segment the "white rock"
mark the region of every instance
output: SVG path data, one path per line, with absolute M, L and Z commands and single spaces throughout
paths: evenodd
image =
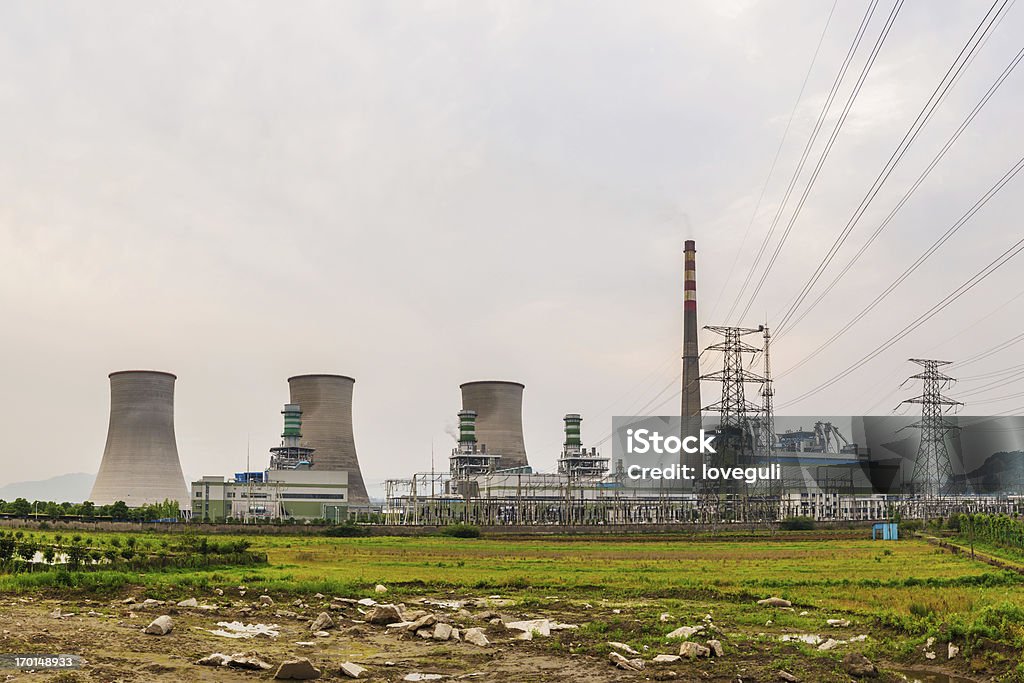
M 431 673 L 418 673 L 414 672 L 408 674 L 402 679 L 403 681 L 414 682 L 431 681 L 443 679 L 443 675 Z
M 764 606 L 775 607 L 791 607 L 792 605 L 791 601 L 776 597 L 771 597 L 766 599 L 758 600 L 757 604 Z
M 198 607 L 198 602 L 196 598 L 191 598 L 180 601 L 176 604 L 179 607 L 193 608 Z
M 712 655 L 716 657 L 722 657 L 724 654 L 723 646 L 719 640 L 714 639 L 712 640 L 708 640 L 706 644 Z
M 153 620 L 144 630 L 144 633 L 154 635 L 165 635 L 169 633 L 173 630 L 173 621 L 170 616 L 163 615 Z
M 348 677 L 356 679 L 360 678 L 367 672 L 366 668 L 351 662 L 344 662 L 341 666 L 341 673 Z
M 446 641 L 451 638 L 453 629 L 449 624 L 439 622 L 434 625 L 434 628 L 432 634 L 432 639 L 440 641 Z
M 666 638 L 671 639 L 687 639 L 703 631 L 704 627 L 699 625 L 694 627 L 684 626 L 678 628 L 666 635 Z
M 662 613 L 659 617 L 660 622 L 665 623 L 669 622 L 671 619 L 671 617 L 669 613 Z
M 259 600 L 262 605 L 273 606 L 274 602 L 272 598 L 268 595 L 261 595 Z
M 357 604 L 364 606 L 373 607 L 378 603 L 374 599 L 370 598 L 365 598 L 357 601 Z
M 641 653 L 625 643 L 617 642 L 612 641 L 607 643 L 610 647 L 630 655 L 638 655 Z
M 820 651 L 827 651 L 831 650 L 840 645 L 840 641 L 830 638 L 823 643 L 819 645 L 817 649 Z
M 683 658 L 694 659 L 710 656 L 710 651 L 707 647 L 691 641 L 681 642 L 679 654 Z
M 930 652 L 925 652 L 925 655 L 926 659 L 932 660 L 936 659 L 936 655 L 937 656 L 935 652 L 929 651 Z
M 533 620 L 510 622 L 505 624 L 506 628 L 513 630 L 517 630 L 529 633 L 535 633 L 545 637 L 550 635 L 551 629 L 551 621 L 547 619 L 535 619 Z
M 670 663 L 678 661 L 682 658 L 678 655 L 664 654 L 660 654 L 655 656 L 652 661 L 659 663 Z
M 326 612 L 321 612 L 311 624 L 309 629 L 313 632 L 322 631 L 334 626 L 333 618 Z
M 463 640 L 469 643 L 482 647 L 489 645 L 489 641 L 481 628 L 469 628 L 463 634 Z
M 609 655 L 609 661 L 615 665 L 619 669 L 630 671 L 641 671 L 644 667 L 644 663 L 642 659 L 637 658 L 633 659 L 629 659 L 616 652 L 611 652 Z
M 950 642 L 947 647 L 947 659 L 953 659 L 958 655 L 960 651 L 959 647 Z
M 377 594 L 382 594 L 387 592 L 389 590 L 385 586 L 381 584 L 377 584 L 374 589 Z
M 828 619 L 827 624 L 832 627 L 835 628 L 847 627 L 850 626 L 851 621 L 844 619 Z

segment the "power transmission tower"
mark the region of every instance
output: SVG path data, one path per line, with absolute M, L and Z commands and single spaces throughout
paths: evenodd
M 746 399 L 745 388 L 746 383 L 763 383 L 765 378 L 743 368 L 743 353 L 757 354 L 762 349 L 743 342 L 743 336 L 764 332 L 764 327 L 750 328 L 707 326 L 703 329 L 723 336 L 723 340 L 706 348 L 721 351 L 723 355 L 723 370 L 699 377 L 703 380 L 721 382 L 721 399 L 703 409 L 721 414 L 716 441 L 716 453 L 710 456 L 708 464 L 717 467 L 752 463 L 755 446 L 750 416 L 760 413 L 760 407 Z M 721 498 L 718 484 L 704 480 L 697 501 L 702 510 L 711 516 L 712 521 L 718 521 Z
M 953 378 L 939 371 L 939 366 L 948 365 L 951 361 L 911 358 L 910 361 L 922 366 L 925 370 L 912 376 L 907 380 L 920 379 L 923 383 L 923 394 L 901 402 L 901 404 L 920 404 L 922 408 L 922 419 L 908 427 L 921 430 L 921 439 L 915 462 L 912 480 L 913 491 L 930 498 L 940 495 L 952 480 L 952 468 L 946 444 L 946 434 L 960 428 L 944 417 L 943 413 L 963 403 L 944 396 L 941 391 L 955 383 Z

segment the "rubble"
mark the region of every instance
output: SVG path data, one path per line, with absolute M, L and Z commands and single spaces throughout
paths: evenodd
M 163 615 L 153 620 L 144 630 L 144 633 L 152 635 L 165 635 L 169 633 L 173 630 L 173 621 L 171 617 L 166 615 Z

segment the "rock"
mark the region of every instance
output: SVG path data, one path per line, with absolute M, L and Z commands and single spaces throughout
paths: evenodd
M 785 670 L 779 670 L 776 675 L 779 679 L 788 683 L 799 683 L 799 678 Z
M 413 672 L 406 675 L 401 681 L 416 682 L 440 680 L 444 677 L 442 674 Z
M 215 595 L 221 596 L 225 595 L 223 590 L 219 588 L 215 588 L 213 592 L 214 592 Z
M 681 658 L 696 659 L 702 657 L 706 657 L 710 656 L 710 651 L 707 647 L 691 641 L 688 641 L 681 643 L 679 654 Z
M 56 619 L 61 619 L 64 615 L 59 607 L 50 612 L 49 617 Z
M 877 677 L 878 671 L 874 664 L 863 655 L 859 653 L 849 653 L 842 659 L 842 666 L 844 671 L 850 675 L 856 677 Z
M 676 629 L 668 634 L 667 634 L 666 638 L 670 639 L 674 639 L 678 638 L 683 639 L 687 639 L 703 631 L 705 627 L 701 626 L 690 627 L 688 626 L 684 626 Z
M 936 641 L 937 640 L 933 637 L 929 637 L 926 641 L 925 646 L 926 650 L 932 648 Z
M 407 631 L 414 632 L 426 627 L 433 626 L 437 621 L 436 617 L 432 614 L 425 614 L 410 623 L 406 628 Z
M 154 635 L 165 635 L 169 633 L 173 630 L 173 621 L 170 616 L 163 615 L 153 620 L 144 630 L 144 633 Z
M 844 619 L 828 619 L 827 622 L 828 625 L 834 628 L 848 627 L 852 623 L 848 620 Z
M 936 659 L 936 653 L 932 651 L 927 651 L 929 652 L 925 652 L 925 655 L 926 659 L 932 660 Z
M 719 640 L 714 639 L 712 640 L 708 640 L 706 644 L 712 656 L 718 657 L 722 657 L 724 654 L 723 646 Z
M 609 661 L 620 669 L 630 671 L 639 671 L 644 668 L 644 664 L 643 660 L 638 658 L 634 659 L 629 659 L 616 652 L 611 652 L 609 655 Z
M 321 600 L 327 597 L 323 594 L 318 592 L 319 593 L 314 594 L 313 597 L 314 599 Z
M 550 636 L 552 622 L 547 619 L 535 619 L 530 620 L 511 622 L 505 624 L 506 628 L 525 632 L 533 634 L 534 633 L 545 637 Z
M 820 651 L 828 651 L 833 649 L 842 643 L 838 642 L 840 641 L 830 638 L 823 642 L 816 648 Z
M 311 624 L 310 627 L 310 631 L 315 632 L 324 630 L 334 626 L 334 621 L 328 612 L 321 612 Z
M 452 627 L 448 624 L 439 622 L 435 624 L 432 635 L 433 640 L 446 641 L 450 639 L 452 635 Z
M 308 658 L 299 658 L 292 660 L 288 660 L 282 663 L 275 674 L 274 679 L 303 680 L 311 680 L 318 679 L 321 674 L 320 670 L 314 667 Z
M 198 607 L 198 602 L 196 598 L 191 598 L 180 601 L 175 605 L 179 607 L 193 608 Z
M 953 659 L 958 655 L 960 651 L 959 647 L 950 642 L 947 647 L 947 659 Z
M 489 641 L 481 628 L 469 628 L 463 634 L 463 641 L 482 647 L 489 645 Z
M 357 679 L 362 677 L 367 672 L 366 668 L 351 662 L 344 662 L 341 666 L 341 673 L 347 677 Z
M 792 605 L 791 601 L 776 597 L 771 597 L 766 599 L 758 600 L 757 604 L 764 606 L 775 607 L 791 607 Z
M 375 606 L 377 604 L 375 600 L 371 598 L 362 598 L 364 599 L 356 600 L 356 604 L 364 606 L 369 607 Z
M 680 660 L 682 658 L 678 655 L 660 654 L 655 656 L 652 661 L 658 663 L 672 663 Z
M 661 613 L 659 616 L 659 621 L 663 623 L 666 623 L 670 621 L 671 617 L 669 613 Z
M 211 666 L 226 666 L 231 658 L 227 655 L 219 653 L 214 653 L 196 661 L 196 665 Z
M 639 655 L 640 653 L 627 644 L 615 641 L 606 643 L 612 648 L 620 651 L 630 655 Z
M 416 635 L 422 639 L 431 639 L 433 635 L 433 629 L 428 627 L 424 627 L 416 631 Z
M 122 604 L 127 604 L 129 605 L 135 603 L 136 601 L 134 597 L 129 596 L 123 600 L 122 599 Z
M 379 594 L 383 594 L 387 592 L 389 590 L 385 586 L 381 584 L 377 584 L 374 589 L 375 593 Z
M 457 641 L 461 641 L 461 634 L 459 629 L 453 627 L 451 634 L 451 640 Z
M 809 614 L 809 612 L 805 610 L 806 611 L 801 611 L 799 614 L 799 616 L 803 617 L 804 616 L 808 616 Z M 784 672 L 779 672 L 782 673 L 786 673 Z
M 165 601 L 162 601 L 150 598 L 148 598 L 143 601 L 142 606 L 147 607 L 153 607 L 163 605 Z
M 401 611 L 398 607 L 392 604 L 382 604 L 375 607 L 365 616 L 365 622 L 376 625 L 386 625 L 405 621 Z
M 386 625 L 386 629 L 391 630 L 407 630 L 409 626 L 410 626 L 414 623 L 410 621 L 403 621 L 399 622 L 391 623 Z
M 326 631 L 317 631 L 312 634 L 314 637 L 325 638 L 330 637 L 330 633 Z
M 268 606 L 274 606 L 274 600 L 268 595 L 261 595 L 259 598 L 260 604 Z

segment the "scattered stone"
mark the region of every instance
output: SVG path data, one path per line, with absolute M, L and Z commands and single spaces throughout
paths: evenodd
M 463 635 L 463 640 L 469 643 L 482 647 L 489 645 L 489 641 L 481 628 L 469 628 Z
M 679 661 L 682 658 L 678 655 L 664 654 L 660 654 L 655 656 L 652 661 L 658 663 L 671 663 Z
M 145 607 L 153 607 L 163 605 L 165 601 L 162 601 L 150 598 L 148 598 L 143 601 L 142 606 Z
M 198 602 L 196 598 L 188 598 L 177 603 L 176 606 L 180 607 L 193 608 L 198 607 Z
M 782 642 L 797 641 L 812 645 L 817 645 L 822 642 L 822 638 L 816 634 L 784 634 L 778 639 Z
M 953 659 L 958 655 L 960 651 L 959 647 L 950 642 L 947 647 L 947 659 Z
M 163 615 L 153 620 L 144 630 L 144 633 L 152 635 L 165 635 L 169 633 L 173 630 L 173 621 L 170 616 Z
M 630 655 L 639 655 L 640 653 L 627 644 L 619 642 L 608 642 L 607 644 L 614 649 L 615 649 Z
M 222 596 L 224 595 L 224 591 L 220 588 L 215 588 L 213 592 L 214 592 L 215 595 Z
M 694 627 L 684 626 L 678 628 L 666 635 L 666 638 L 671 639 L 687 639 L 705 630 L 704 627 L 699 625 Z
M 878 671 L 874 664 L 863 655 L 859 653 L 849 653 L 842 659 L 842 667 L 849 675 L 857 677 L 877 677 Z
M 261 595 L 259 599 L 260 604 L 268 606 L 274 606 L 274 600 L 268 595 Z
M 433 626 L 437 621 L 436 617 L 432 614 L 425 614 L 410 623 L 406 630 L 410 632 L 415 632 L 426 627 Z
M 375 600 L 371 598 L 365 598 L 357 601 L 356 600 L 356 604 L 369 607 L 373 607 L 377 604 Z
M 206 666 L 226 666 L 230 660 L 230 656 L 220 653 L 214 653 L 198 660 L 197 660 L 196 664 Z
M 461 634 L 459 628 L 452 628 L 451 636 L 451 640 L 457 641 L 461 641 Z
M 609 661 L 620 669 L 630 671 L 639 671 L 643 669 L 644 665 L 643 660 L 638 658 L 634 659 L 628 659 L 617 652 L 611 652 L 609 655 Z
M 925 652 L 925 655 L 926 659 L 932 660 L 936 659 L 936 653 L 932 651 L 927 651 L 929 652 Z
M 792 605 L 791 601 L 776 597 L 771 597 L 766 599 L 758 600 L 757 604 L 764 606 L 775 607 L 791 607 Z
M 208 632 L 218 636 L 236 639 L 246 639 L 256 637 L 261 637 L 276 638 L 279 634 L 279 626 L 276 624 L 249 624 L 236 621 L 231 622 L 216 622 L 222 629 L 212 630 Z
M 134 604 L 136 601 L 134 597 L 129 596 L 123 600 L 122 599 L 122 604 L 128 604 L 126 605 Z
M 314 637 L 325 638 L 330 637 L 330 633 L 326 631 L 317 631 L 312 634 Z
M 799 678 L 785 670 L 781 670 L 777 672 L 777 677 L 781 680 L 787 683 L 799 683 Z
M 367 672 L 366 668 L 351 662 L 344 662 L 341 666 L 341 673 L 350 678 L 359 679 Z
M 314 594 L 313 598 L 318 600 L 322 600 L 326 597 L 324 594 L 317 592 L 319 593 Z
M 311 624 L 310 627 L 310 631 L 315 632 L 324 630 L 334 626 L 334 621 L 330 614 L 326 612 L 321 612 Z
M 375 607 L 365 616 L 365 621 L 371 624 L 380 625 L 386 625 L 405 621 L 401 611 L 398 607 L 392 604 L 382 604 Z
M 381 584 L 377 584 L 374 589 L 375 593 L 379 594 L 383 594 L 387 592 L 389 590 L 385 586 Z
M 403 681 L 414 682 L 431 681 L 443 679 L 443 675 L 431 673 L 418 673 L 414 672 L 408 674 L 402 679 Z
M 808 616 L 809 614 L 809 612 L 805 610 L 806 611 L 801 611 L 799 614 L 799 616 L 803 617 L 804 616 Z M 783 672 L 779 672 L 781 673 L 785 673 L 784 670 Z
M 658 616 L 660 617 L 659 618 L 660 622 L 665 623 L 669 622 L 671 619 L 671 617 L 669 613 L 663 613 Z
M 197 661 L 196 664 L 207 666 L 221 666 L 238 669 L 247 670 L 268 670 L 273 668 L 272 665 L 266 662 L 255 652 L 250 652 L 246 653 L 239 653 L 228 655 L 217 653 L 212 654 Z
M 308 658 L 299 658 L 292 660 L 288 660 L 282 663 L 275 674 L 275 679 L 302 680 L 311 680 L 318 679 L 321 674 L 320 670 L 314 667 Z
M 433 635 L 433 631 L 430 627 L 426 627 L 416 631 L 416 635 L 422 639 L 431 639 Z
M 453 628 L 448 624 L 439 622 L 435 624 L 432 635 L 433 640 L 445 641 L 451 639 Z
M 680 657 L 691 659 L 695 659 L 710 656 L 710 651 L 707 647 L 691 641 L 688 641 L 681 643 L 679 653 Z
M 834 628 L 841 628 L 850 626 L 851 622 L 845 619 L 828 619 L 827 622 L 828 625 Z
M 505 624 L 506 628 L 532 634 L 537 634 L 545 637 L 550 636 L 551 628 L 551 621 L 547 619 L 535 619 L 531 620 L 511 622 Z
M 937 640 L 933 637 L 929 637 L 926 641 L 925 648 L 929 649 L 932 648 L 936 641 Z
M 724 653 L 723 647 L 720 641 L 716 639 L 711 640 L 707 640 L 706 644 L 712 656 L 718 657 L 722 657 Z
M 61 619 L 64 615 L 59 607 L 52 611 L 49 615 L 52 618 L 57 619 Z
M 828 651 L 833 649 L 841 644 L 840 641 L 830 638 L 816 648 L 820 651 Z

